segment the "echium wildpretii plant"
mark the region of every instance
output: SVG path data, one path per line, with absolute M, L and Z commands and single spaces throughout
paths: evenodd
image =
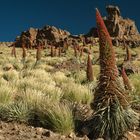
M 131 54 L 128 46 L 124 47 L 126 48 L 126 56 L 125 61 L 130 61 L 131 59 Z
M 16 58 L 17 57 L 16 54 L 16 49 L 14 45 L 12 48 L 11 55 L 15 57 Z
M 100 49 L 99 48 L 100 56 L 100 75 L 98 84 L 94 94 L 94 98 L 92 104 L 91 102 L 91 106 L 94 111 L 94 113 L 92 117 L 86 122 L 86 126 L 85 126 L 89 131 L 88 130 L 89 135 L 93 138 L 103 137 L 106 140 L 116 140 L 120 137 L 124 135 L 125 132 L 134 127 L 134 126 L 137 122 L 137 116 L 135 112 L 133 111 L 129 105 L 128 97 L 127 93 L 124 88 L 121 84 L 119 77 L 118 70 L 116 65 L 115 54 L 111 39 L 103 20 L 98 10 L 96 8 L 96 14 L 97 28 L 98 32 Z
M 37 46 L 36 57 L 36 62 L 37 62 L 41 60 L 41 46 L 39 45 Z
M 124 86 L 126 90 L 130 90 L 131 91 L 132 90 L 132 86 L 126 73 L 124 67 L 122 67 L 121 73 L 122 75 Z
M 51 46 L 51 57 L 54 57 L 54 46 Z
M 74 54 L 76 58 L 78 56 L 78 52 L 77 47 L 78 46 L 74 45 Z
M 86 73 L 87 75 L 87 79 L 89 82 L 93 81 L 93 75 L 92 62 L 90 56 L 90 54 L 88 54 L 87 65 L 87 69 Z
M 57 49 L 58 48 L 54 47 L 54 56 L 57 56 Z
M 60 46 L 58 48 L 58 56 L 60 57 L 61 56 L 61 52 L 62 50 Z
M 24 42 L 22 45 L 22 61 L 24 64 L 26 57 L 27 54 L 26 53 L 26 48 Z
M 83 55 L 83 48 L 84 50 L 83 45 L 80 50 L 80 57 L 84 56 Z

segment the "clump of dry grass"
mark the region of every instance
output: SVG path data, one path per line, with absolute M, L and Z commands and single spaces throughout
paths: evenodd
M 56 105 L 55 105 L 51 108 L 47 109 L 49 108 L 43 108 L 44 117 L 46 117 L 46 119 L 43 118 L 41 121 L 45 126 L 49 127 L 53 130 L 62 134 L 68 135 L 69 134 L 74 131 L 74 121 L 72 111 L 69 107 L 68 105 L 64 104 L 58 104 Z
M 63 72 L 57 71 L 59 72 L 56 72 L 52 75 L 55 82 L 59 84 L 61 84 L 65 83 L 68 79 Z
M 13 70 L 9 71 L 3 73 L 3 78 L 8 81 L 12 81 L 19 78 L 19 73 L 17 71 Z
M 19 102 L 15 102 L 6 106 L 4 109 L 5 109 L 5 114 L 4 118 L 8 120 L 12 120 L 12 121 L 14 120 L 19 122 L 23 122 L 27 123 L 30 118 L 30 115 L 31 111 L 29 107 L 26 102 L 22 101 L 17 101 Z
M 1 81 L 0 87 L 1 91 L 0 89 L 0 105 L 6 105 L 11 103 L 12 101 L 13 103 L 14 95 L 12 92 L 13 92 L 11 87 L 9 87 L 6 83 L 4 84 L 3 82 L 3 85 Z
M 140 85 L 139 87 L 140 81 L 139 82 L 140 76 L 140 74 L 132 74 L 131 76 L 130 74 L 130 78 L 129 76 L 131 83 L 132 81 L 133 87 L 134 85 L 134 89 L 131 93 L 132 98 L 133 96 L 133 101 L 131 102 L 134 102 L 138 104 L 140 104 Z
M 80 84 L 85 83 L 86 83 L 87 79 L 86 75 L 86 71 L 82 70 L 79 71 L 70 73 L 69 75 L 71 76 L 68 76 L 74 78 L 75 82 Z
M 76 102 L 85 104 L 89 104 L 90 103 L 92 99 L 92 95 L 90 91 L 87 86 L 83 86 L 79 84 L 74 83 L 73 81 L 69 81 L 69 82 L 62 85 L 62 89 L 63 93 L 64 93 L 63 98 L 68 100 L 72 102 Z

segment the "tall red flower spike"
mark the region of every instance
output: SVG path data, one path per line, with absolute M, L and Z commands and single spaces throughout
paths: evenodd
M 100 76 L 101 80 L 103 78 L 104 80 L 105 76 L 109 77 L 108 76 L 113 80 L 116 77 L 118 76 L 118 70 L 116 66 L 115 54 L 111 39 L 106 27 L 102 18 L 98 10 L 96 8 L 96 15 L 97 29 L 99 38 L 100 52 L 100 60 L 101 74 L 101 78 Z
M 98 87 L 95 93 L 94 101 L 94 105 L 93 105 L 94 110 L 98 109 L 98 102 L 102 102 L 103 104 L 102 100 L 104 101 L 108 100 L 108 97 L 114 98 L 115 96 L 118 97 L 119 101 L 124 107 L 128 105 L 128 101 L 127 103 L 125 92 L 123 92 L 123 89 L 121 94 L 115 89 L 120 88 L 122 88 L 118 86 L 121 85 L 119 79 L 119 73 L 116 64 L 115 56 L 115 52 L 112 43 L 111 38 L 109 34 L 102 18 L 98 10 L 96 8 L 96 13 L 97 29 L 99 38 L 99 42 L 100 48 L 99 46 L 100 58 L 99 56 L 100 64 L 100 74 Z M 113 102 L 113 99 L 112 100 Z
M 36 56 L 36 61 L 42 60 L 41 59 L 41 51 L 42 47 L 40 45 L 37 47 Z
M 51 46 L 51 57 L 54 57 L 54 46 Z
M 62 52 L 60 45 L 58 48 L 58 52 L 59 58 L 61 55 L 61 50 Z
M 131 54 L 128 46 L 126 46 L 126 61 L 130 61 L 131 59 Z
M 74 54 L 76 58 L 78 55 L 77 47 L 74 45 Z
M 122 76 L 125 89 L 128 90 L 132 90 L 132 86 L 131 85 L 128 77 L 125 71 L 124 66 L 121 71 Z
M 84 49 L 82 45 L 80 52 L 80 57 L 84 56 L 83 55 L 83 49 Z
M 26 52 L 25 45 L 22 45 L 22 58 L 25 59 L 26 57 Z
M 87 80 L 91 82 L 92 80 L 93 82 L 93 75 L 92 62 L 89 54 L 88 54 L 87 67 L 87 73 L 86 71 L 87 75 Z
M 94 113 L 92 117 L 86 122 L 87 130 L 90 136 L 95 139 L 101 137 L 107 140 L 109 139 L 112 140 L 116 140 L 121 136 L 127 131 L 132 128 L 137 121 L 137 118 L 135 114 L 135 113 L 130 112 L 133 110 L 129 107 L 128 99 L 128 95 L 120 81 L 119 77 L 119 73 L 116 65 L 115 54 L 111 39 L 103 20 L 98 10 L 96 8 L 96 14 L 97 28 L 98 32 L 100 49 L 99 48 L 100 55 L 99 60 L 100 58 L 100 75 L 98 84 L 94 94 L 94 98 L 92 104 L 91 102 L 91 107 L 94 111 Z

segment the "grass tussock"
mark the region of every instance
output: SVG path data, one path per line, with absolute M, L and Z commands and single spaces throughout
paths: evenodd
M 17 71 L 14 70 L 10 71 L 4 72 L 2 78 L 3 76 L 3 80 L 4 79 L 7 81 L 12 81 L 16 79 L 18 79 L 19 76 Z
M 74 123 L 72 111 L 69 107 L 68 105 L 64 104 L 58 104 L 56 107 L 55 104 L 52 108 L 48 109 L 45 109 L 47 110 L 43 112 L 46 112 L 46 116 L 47 118 L 45 123 L 55 131 L 65 135 L 69 134 L 74 131 Z
M 90 91 L 87 87 L 87 86 L 80 85 L 72 82 L 72 81 L 69 82 L 62 85 L 62 89 L 64 93 L 63 98 L 68 100 L 72 102 L 76 102 L 86 104 L 90 103 L 92 98 L 92 95 Z
M 12 88 L 9 87 L 5 84 L 4 86 L 1 82 L 0 89 L 0 105 L 6 105 L 12 102 L 13 102 L 14 94 L 13 95 L 12 91 L 13 93 Z

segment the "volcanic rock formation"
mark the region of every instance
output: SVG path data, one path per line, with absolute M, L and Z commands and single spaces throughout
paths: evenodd
M 25 47 L 31 48 L 35 47 L 37 44 L 37 42 L 43 42 L 44 46 L 48 44 L 51 45 L 60 46 L 64 40 L 65 39 L 67 40 L 69 45 L 74 45 L 71 43 L 76 42 L 86 44 L 95 44 L 99 41 L 96 39 L 98 36 L 97 30 L 94 26 L 87 34 L 83 35 L 71 35 L 68 31 L 57 28 L 53 26 L 52 26 L 47 25 L 40 29 L 38 29 L 30 28 L 29 30 L 22 32 L 20 36 L 18 36 L 15 40 L 15 44 L 13 44 L 17 47 L 21 47 L 21 46 L 23 43 L 27 46 Z M 112 38 L 113 45 L 118 46 L 124 46 L 135 47 L 140 46 L 140 35 L 138 31 L 134 21 L 130 19 L 126 18 L 125 20 L 121 15 L 121 13 L 118 7 L 110 5 L 106 7 L 106 10 L 108 15 L 105 17 L 103 19 L 105 23 L 110 35 Z
M 59 42 L 62 39 L 66 38 L 71 34 L 67 31 L 63 30 L 57 28 L 53 26 L 46 25 L 46 26 L 41 29 L 37 29 L 31 28 L 28 30 L 21 33 L 21 35 L 16 38 L 15 43 L 16 47 L 20 47 L 22 43 L 26 43 L 25 44 L 27 48 L 30 47 L 28 48 L 32 47 L 31 48 L 36 46 L 38 40 L 39 41 L 44 42 L 46 45 L 46 43 L 50 44 Z
M 107 17 L 104 17 L 104 21 L 108 30 L 110 35 L 112 38 L 113 45 L 117 46 L 128 45 L 131 47 L 136 47 L 140 45 L 140 35 L 138 31 L 134 21 L 128 18 L 124 19 L 121 15 L 121 13 L 118 7 L 110 5 L 106 7 L 107 15 L 108 13 Z M 97 30 L 96 28 L 92 28 L 87 35 L 88 36 L 93 36 L 97 37 Z

